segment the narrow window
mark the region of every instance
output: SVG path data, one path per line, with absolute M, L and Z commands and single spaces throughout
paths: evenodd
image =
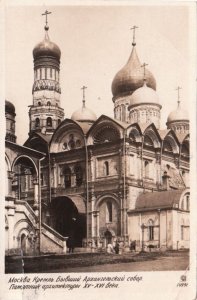
M 53 118 L 49 117 L 47 119 L 47 124 L 45 124 L 49 127 L 52 127 L 52 119 Z
M 110 162 L 106 161 L 104 163 L 104 176 L 108 176 L 109 174 L 109 163 Z
M 50 78 L 52 78 L 52 68 L 50 68 Z
M 42 79 L 42 69 L 40 69 L 40 79 Z
M 153 220 L 149 220 L 148 225 L 148 232 L 150 242 L 152 240 L 154 240 L 154 224 Z
M 83 181 L 83 171 L 81 167 L 79 166 L 78 165 L 75 169 L 76 183 L 77 186 L 81 186 Z
M 65 189 L 66 188 L 72 187 L 71 186 L 71 172 L 70 168 L 66 167 L 63 172 L 64 178 Z
M 181 225 L 181 240 L 184 240 L 184 225 Z
M 106 221 L 108 222 L 112 222 L 112 202 L 110 201 L 109 200 L 106 204 Z
M 47 106 L 50 106 L 51 104 L 51 102 L 49 100 L 47 103 Z
M 35 120 L 35 126 L 36 128 L 40 127 L 40 120 L 41 119 L 37 118 Z
M 189 196 L 188 194 L 186 197 L 186 210 L 189 211 L 190 209 Z

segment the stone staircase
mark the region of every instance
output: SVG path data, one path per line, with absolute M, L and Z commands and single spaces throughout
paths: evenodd
M 40 244 L 40 249 L 41 254 L 50 254 L 50 253 L 65 254 L 67 249 L 66 246 L 66 238 L 61 235 L 48 225 L 44 223 L 41 224 L 41 237 L 39 237 L 39 218 L 33 209 L 28 203 L 27 201 L 21 200 L 17 200 L 13 198 L 8 199 L 9 201 L 9 205 L 12 210 L 12 217 L 16 225 L 23 219 L 23 227 L 19 228 L 19 233 L 15 233 L 20 236 L 20 230 L 27 230 L 29 227 L 31 231 L 35 236 L 34 243 L 32 243 L 32 247 L 30 245 L 26 254 L 27 255 L 36 255 L 40 254 L 37 249 L 39 249 L 39 242 Z M 6 255 L 21 255 L 21 249 L 20 244 L 15 245 L 11 245 L 6 251 Z M 28 241 L 29 245 L 31 244 L 30 240 L 29 242 L 30 237 L 28 237 Z M 13 237 L 11 236 L 8 238 L 13 239 Z M 31 237 L 33 242 L 33 235 L 32 237 Z

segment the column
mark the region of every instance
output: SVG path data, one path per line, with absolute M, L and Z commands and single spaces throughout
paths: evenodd
M 8 171 L 8 185 L 7 189 L 8 195 L 10 195 L 11 197 L 12 193 L 12 182 L 14 178 L 14 172 L 10 171 Z
M 94 192 L 92 192 L 91 195 L 91 236 L 92 238 L 96 237 L 95 230 L 95 222 L 94 209 L 96 198 Z

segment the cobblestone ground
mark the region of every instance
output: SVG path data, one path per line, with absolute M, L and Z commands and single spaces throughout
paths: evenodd
M 67 268 L 66 270 L 62 269 L 61 271 L 55 270 L 58 272 L 130 272 L 139 271 L 137 272 L 144 271 L 167 271 L 184 270 L 188 269 L 189 261 L 188 257 L 163 257 L 159 258 L 155 259 L 157 260 L 139 261 L 128 263 L 109 264 L 93 266 L 76 268 Z
M 189 263 L 189 251 L 179 252 L 171 251 L 173 252 L 155 253 L 145 253 L 138 254 L 134 253 L 130 253 L 119 255 L 112 255 L 104 253 L 91 253 L 59 255 L 60 256 L 53 255 L 34 257 L 25 257 L 22 259 L 19 257 L 7 257 L 5 263 L 5 273 L 53 273 L 88 272 L 114 272 L 151 271 L 159 271 L 182 270 L 188 269 Z

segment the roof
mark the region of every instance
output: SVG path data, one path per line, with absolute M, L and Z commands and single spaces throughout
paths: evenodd
M 154 209 L 168 208 L 172 208 L 179 204 L 180 198 L 184 190 L 183 189 L 181 190 L 174 190 L 155 192 L 149 192 L 140 194 L 136 201 L 136 205 L 135 210 Z
M 184 132 L 185 133 L 180 133 L 176 132 L 176 135 L 180 143 L 182 143 L 188 135 L 187 131 L 186 133 Z
M 163 130 L 158 130 L 158 132 L 162 140 L 164 140 L 164 139 L 166 136 L 171 130 L 169 129 L 161 129 Z
M 43 134 L 39 132 L 35 133 L 40 136 L 45 142 L 49 144 L 51 140 L 52 136 L 53 135 L 49 135 Z
M 93 124 L 92 123 L 84 122 L 75 121 L 75 123 L 77 123 L 81 128 L 84 134 L 86 134 L 90 128 Z

